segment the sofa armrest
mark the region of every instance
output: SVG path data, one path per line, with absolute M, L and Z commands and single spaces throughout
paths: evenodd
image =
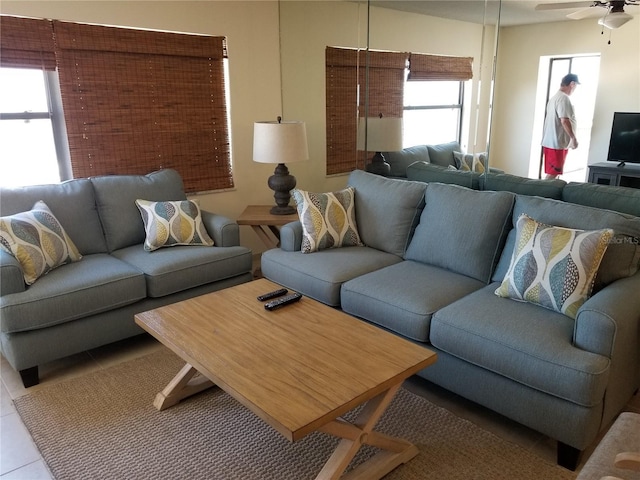
M 300 221 L 294 221 L 282 226 L 280 230 L 280 248 L 285 251 L 300 251 L 302 242 L 302 226 Z
M 17 293 L 25 291 L 26 288 L 22 269 L 17 259 L 4 250 L 0 250 L 0 295 L 2 296 L 13 293 Z
M 637 352 L 638 335 L 640 328 L 640 272 L 630 277 L 620 279 L 607 286 L 586 301 L 578 311 L 574 328 L 574 343 L 576 347 L 611 358 L 615 351 L 633 349 Z
M 224 216 L 202 210 L 202 220 L 207 231 L 214 241 L 215 246 L 225 247 L 238 246 L 240 245 L 239 227 L 237 223 L 231 219 Z

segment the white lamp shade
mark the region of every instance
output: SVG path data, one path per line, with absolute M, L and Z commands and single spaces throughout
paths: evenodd
M 375 152 L 398 151 L 403 150 L 403 123 L 402 118 L 392 117 L 359 117 L 357 142 L 358 146 L 358 150 L 365 150 L 365 128 L 366 130 L 366 150 Z
M 253 157 L 253 161 L 261 163 L 287 163 L 301 161 L 309 159 L 306 130 L 305 123 L 298 121 L 280 122 L 274 121 L 254 122 Z
M 633 18 L 632 15 L 625 12 L 615 12 L 607 15 L 603 18 L 599 19 L 598 24 L 602 25 L 610 29 L 615 29 L 620 27 L 625 24 Z

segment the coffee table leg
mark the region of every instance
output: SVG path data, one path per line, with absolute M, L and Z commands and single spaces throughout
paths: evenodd
M 340 419 L 335 420 L 322 427 L 320 431 L 343 438 L 315 480 L 335 480 L 340 479 L 347 480 L 378 480 L 401 464 L 408 462 L 418 454 L 418 449 L 408 441 L 373 431 L 374 427 L 392 400 L 401 385 L 400 383 L 367 402 L 353 424 Z M 346 475 L 341 476 L 360 448 L 364 443 L 381 449 L 381 451 Z
M 193 377 L 198 373 L 196 369 L 187 363 L 163 390 L 163 391 L 157 394 L 153 404 L 159 410 L 163 410 L 177 404 L 183 399 L 207 389 L 215 385 L 212 381 L 201 375 Z

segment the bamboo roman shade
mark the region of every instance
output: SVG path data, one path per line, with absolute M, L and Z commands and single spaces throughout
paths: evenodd
M 36 68 L 48 70 L 55 70 L 56 66 L 52 25 L 49 20 L 4 16 L 0 16 L 0 66 L 18 68 Z
M 145 174 L 161 168 L 174 168 L 182 175 L 187 193 L 233 187 L 225 95 L 223 60 L 226 56 L 225 38 L 128 29 L 54 21 L 57 62 L 74 178 L 110 174 Z
M 408 80 L 420 81 L 431 80 L 462 81 L 470 80 L 473 75 L 472 73 L 473 57 L 460 57 L 439 55 L 417 54 L 411 52 L 409 62 L 409 73 Z
M 359 50 L 327 47 L 325 54 L 326 58 L 326 154 L 327 158 L 326 171 L 328 175 L 346 172 L 354 169 L 357 162 L 356 154 L 357 121 L 358 109 L 358 58 Z
M 327 161 L 326 174 L 345 173 L 364 166 L 367 156 L 366 152 L 357 152 L 357 133 L 358 117 L 364 117 L 365 97 L 368 85 L 368 94 L 369 116 L 382 116 L 403 117 L 403 85 L 408 53 L 369 51 L 342 48 L 326 47 L 326 114 L 327 136 Z M 367 61 L 369 66 L 367 75 Z

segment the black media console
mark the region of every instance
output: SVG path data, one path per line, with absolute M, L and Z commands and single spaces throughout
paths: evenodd
M 619 164 L 614 162 L 603 162 L 589 165 L 589 173 L 588 182 L 603 185 L 620 186 L 640 189 L 640 164 L 634 164 L 628 163 L 623 166 L 619 166 Z

